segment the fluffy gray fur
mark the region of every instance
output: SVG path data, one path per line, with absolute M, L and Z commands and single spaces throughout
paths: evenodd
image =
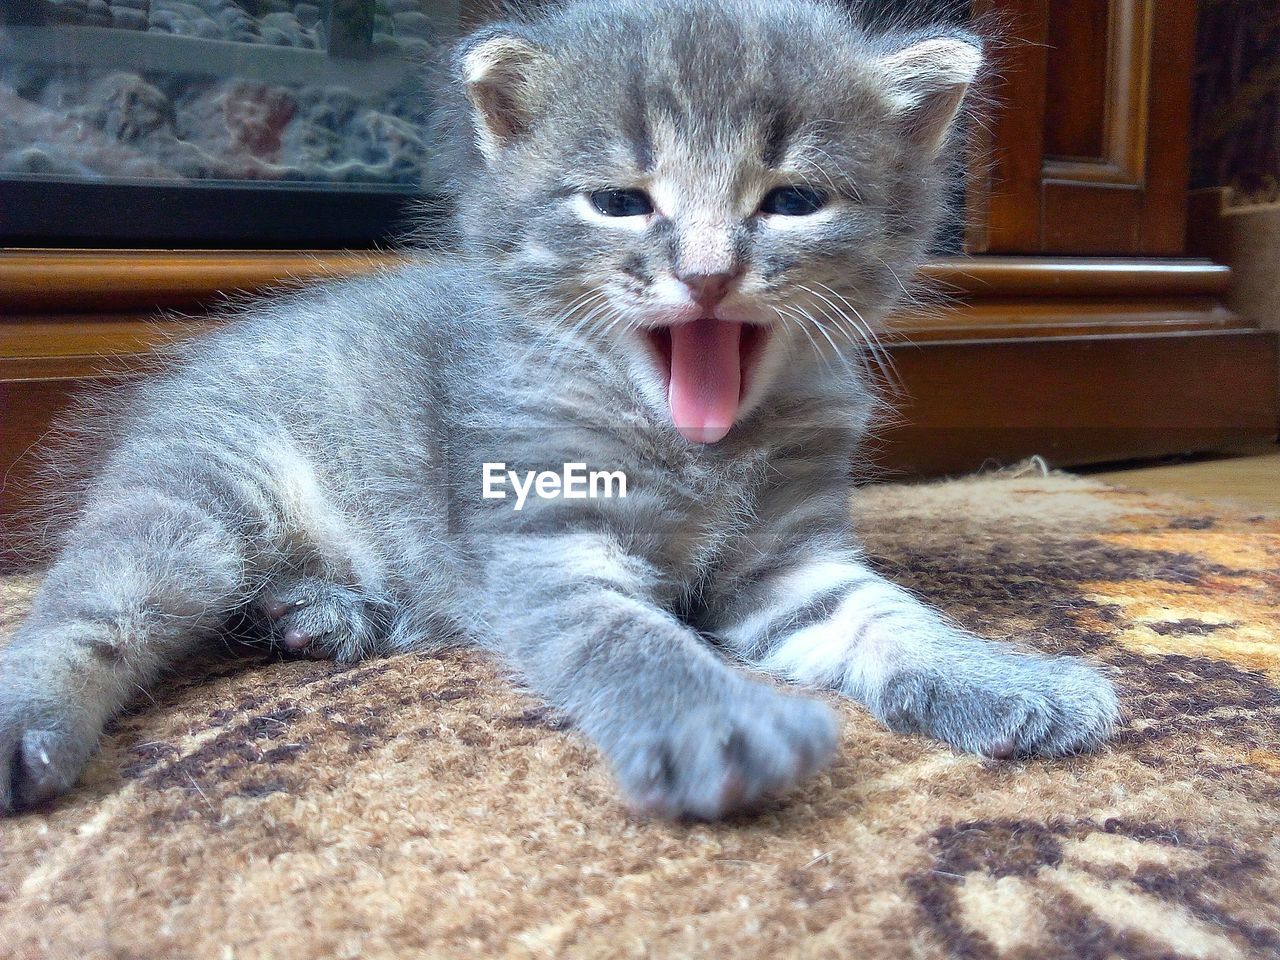
M 822 766 L 834 751 L 837 730 L 828 706 L 738 669 L 731 657 L 770 674 L 856 697 L 888 725 L 993 755 L 1059 755 L 1099 744 L 1118 715 L 1111 685 L 1085 663 L 1035 656 L 963 632 L 867 567 L 849 526 L 847 476 L 873 405 L 854 357 L 923 254 L 938 216 L 945 134 L 980 56 L 975 39 L 946 30 L 868 35 L 839 7 L 811 0 L 587 0 L 529 20 L 488 29 L 460 45 L 453 88 L 460 106 L 460 253 L 368 278 L 321 286 L 259 304 L 191 348 L 184 364 L 143 386 L 26 621 L 0 655 L 0 811 L 24 809 L 71 789 L 108 719 L 132 697 L 216 638 L 231 618 L 249 615 L 278 643 L 342 660 L 463 643 L 491 646 L 599 747 L 632 805 L 653 815 L 718 817 L 786 789 Z M 689 443 L 675 431 L 647 334 L 677 273 L 741 273 L 732 300 L 769 338 L 733 430 L 718 444 Z M 502 501 L 481 498 L 482 464 L 499 461 L 522 471 L 577 463 L 628 474 L 627 499 Z M 671 209 L 634 230 L 584 214 L 583 191 L 639 185 Z M 782 221 L 755 212 L 762 192 L 778 182 L 809 184 L 831 197 L 821 214 Z

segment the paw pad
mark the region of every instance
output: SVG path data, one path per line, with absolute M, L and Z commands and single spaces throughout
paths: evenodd
M 257 600 L 255 606 L 270 638 L 290 653 L 299 653 L 310 657 L 355 660 L 371 653 L 380 639 L 385 636 L 390 618 L 389 608 L 370 599 L 354 589 L 313 577 L 303 577 L 271 585 Z

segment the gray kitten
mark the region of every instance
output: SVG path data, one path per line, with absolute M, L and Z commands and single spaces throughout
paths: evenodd
M 28 618 L 0 656 L 0 811 L 25 809 L 71 788 L 110 716 L 177 663 L 213 642 L 232 617 L 250 615 L 285 649 L 344 660 L 465 643 L 489 645 L 599 746 L 635 808 L 659 816 L 719 817 L 791 786 L 830 760 L 837 732 L 829 707 L 742 672 L 727 661 L 859 699 L 884 723 L 988 755 L 1059 755 L 1099 745 L 1118 717 L 1112 686 L 1086 664 L 1024 653 L 965 633 L 869 568 L 850 529 L 848 474 L 873 404 L 844 341 L 883 315 L 922 256 L 939 214 L 944 143 L 982 55 L 973 37 L 945 29 L 871 36 L 840 7 L 812 0 L 590 0 L 471 36 L 457 51 L 454 84 L 465 123 L 459 167 L 461 253 L 370 278 L 317 287 L 259 305 L 192 348 L 184 365 L 144 385 Z M 626 476 L 627 496 L 555 496 L 552 481 L 521 500 L 495 463 L 523 477 L 572 465 Z

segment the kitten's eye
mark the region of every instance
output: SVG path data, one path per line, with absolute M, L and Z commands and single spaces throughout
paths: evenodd
M 789 216 L 805 216 L 813 214 L 825 206 L 829 198 L 822 190 L 801 186 L 786 186 L 774 189 L 765 196 L 760 208 L 762 213 Z
M 654 212 L 653 203 L 644 191 L 636 189 L 612 189 L 595 191 L 589 194 L 589 198 L 594 207 L 603 215 L 611 217 L 627 217 L 647 215 Z

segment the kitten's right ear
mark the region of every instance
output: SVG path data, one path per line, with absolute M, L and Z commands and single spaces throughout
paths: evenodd
M 946 138 L 968 89 L 977 76 L 983 62 L 981 42 L 974 36 L 958 32 L 952 35 L 916 37 L 905 47 L 879 59 L 876 64 L 880 71 L 897 114 L 905 125 L 910 136 L 931 155 L 936 154 Z
M 470 103 L 479 147 L 486 159 L 491 159 L 525 133 L 545 100 L 547 55 L 521 27 L 510 25 L 495 25 L 469 37 L 460 48 L 455 60 L 466 97 Z

